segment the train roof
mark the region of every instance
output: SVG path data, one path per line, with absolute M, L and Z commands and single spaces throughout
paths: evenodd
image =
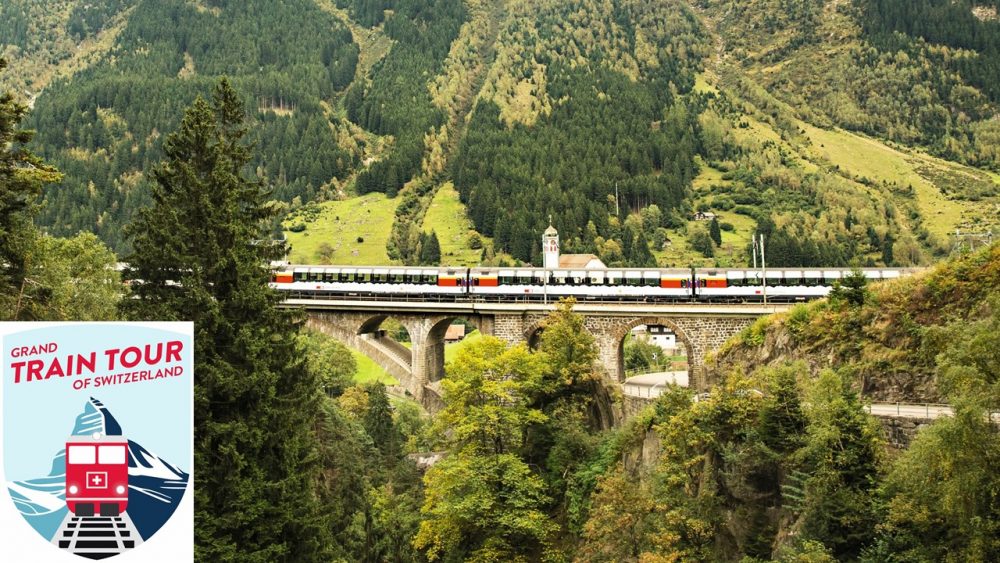
M 461 266 L 429 266 L 375 265 L 333 265 L 291 264 L 283 263 L 280 267 L 298 272 L 405 273 L 409 275 L 446 272 L 452 274 L 468 270 L 475 274 L 530 275 L 546 271 L 590 275 L 608 272 L 637 272 L 644 275 L 665 274 L 690 274 L 692 268 L 681 267 L 665 268 L 636 268 L 614 267 L 598 269 L 560 268 L 552 268 L 548 269 L 530 266 L 477 266 L 473 267 Z M 839 267 L 767 267 L 766 273 L 789 273 L 795 275 L 822 275 L 849 272 L 857 269 L 865 273 L 879 273 L 885 278 L 917 273 L 926 269 L 913 267 L 903 268 L 874 267 L 862 268 Z M 747 267 L 728 268 L 693 268 L 696 274 L 724 277 L 731 273 L 761 272 L 762 268 Z
M 70 436 L 66 441 L 67 444 L 89 445 L 112 444 L 128 444 L 128 439 L 123 436 L 106 436 L 96 437 L 92 435 L 90 436 Z

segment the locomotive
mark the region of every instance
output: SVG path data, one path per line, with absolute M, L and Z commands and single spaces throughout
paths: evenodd
M 77 516 L 118 516 L 126 510 L 128 502 L 128 440 L 120 436 L 103 436 L 98 433 L 91 437 L 71 436 L 66 443 L 66 502 L 69 510 Z
M 574 296 L 578 301 L 695 302 L 762 302 L 793 302 L 828 296 L 834 283 L 851 273 L 851 268 L 780 268 L 763 271 L 756 269 L 641 269 L 619 268 L 576 270 L 569 269 L 507 268 L 312 266 L 278 266 L 273 275 L 271 286 L 293 299 L 375 298 L 389 300 L 418 300 L 465 302 L 538 302 Z M 912 269 L 884 268 L 869 268 L 860 270 L 870 281 L 894 279 L 913 273 Z

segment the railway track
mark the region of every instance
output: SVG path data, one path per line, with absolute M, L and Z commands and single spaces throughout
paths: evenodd
M 51 542 L 61 548 L 81 557 L 97 560 L 109 558 L 137 547 L 143 541 L 126 512 L 116 517 L 79 517 L 69 513 Z

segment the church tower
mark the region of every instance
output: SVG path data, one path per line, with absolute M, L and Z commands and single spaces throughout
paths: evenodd
M 550 217 L 550 226 L 544 231 L 542 239 L 542 247 L 544 259 L 544 268 L 549 269 L 559 269 L 559 238 L 557 230 L 552 226 Z

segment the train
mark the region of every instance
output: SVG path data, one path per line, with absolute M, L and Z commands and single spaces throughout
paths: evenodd
M 291 299 L 366 299 L 477 302 L 540 302 L 572 297 L 578 301 L 651 302 L 763 302 L 796 302 L 825 297 L 836 282 L 851 273 L 853 269 L 835 268 L 723 269 L 717 268 L 655 269 L 615 268 L 578 270 L 572 269 L 512 268 L 331 266 L 282 264 L 274 268 L 271 286 Z M 859 270 L 871 281 L 891 280 L 913 273 L 913 269 L 887 268 L 867 268 Z
M 126 511 L 128 503 L 128 440 L 120 436 L 71 436 L 66 443 L 65 499 L 69 511 L 80 517 L 92 516 L 113 517 L 118 516 Z

